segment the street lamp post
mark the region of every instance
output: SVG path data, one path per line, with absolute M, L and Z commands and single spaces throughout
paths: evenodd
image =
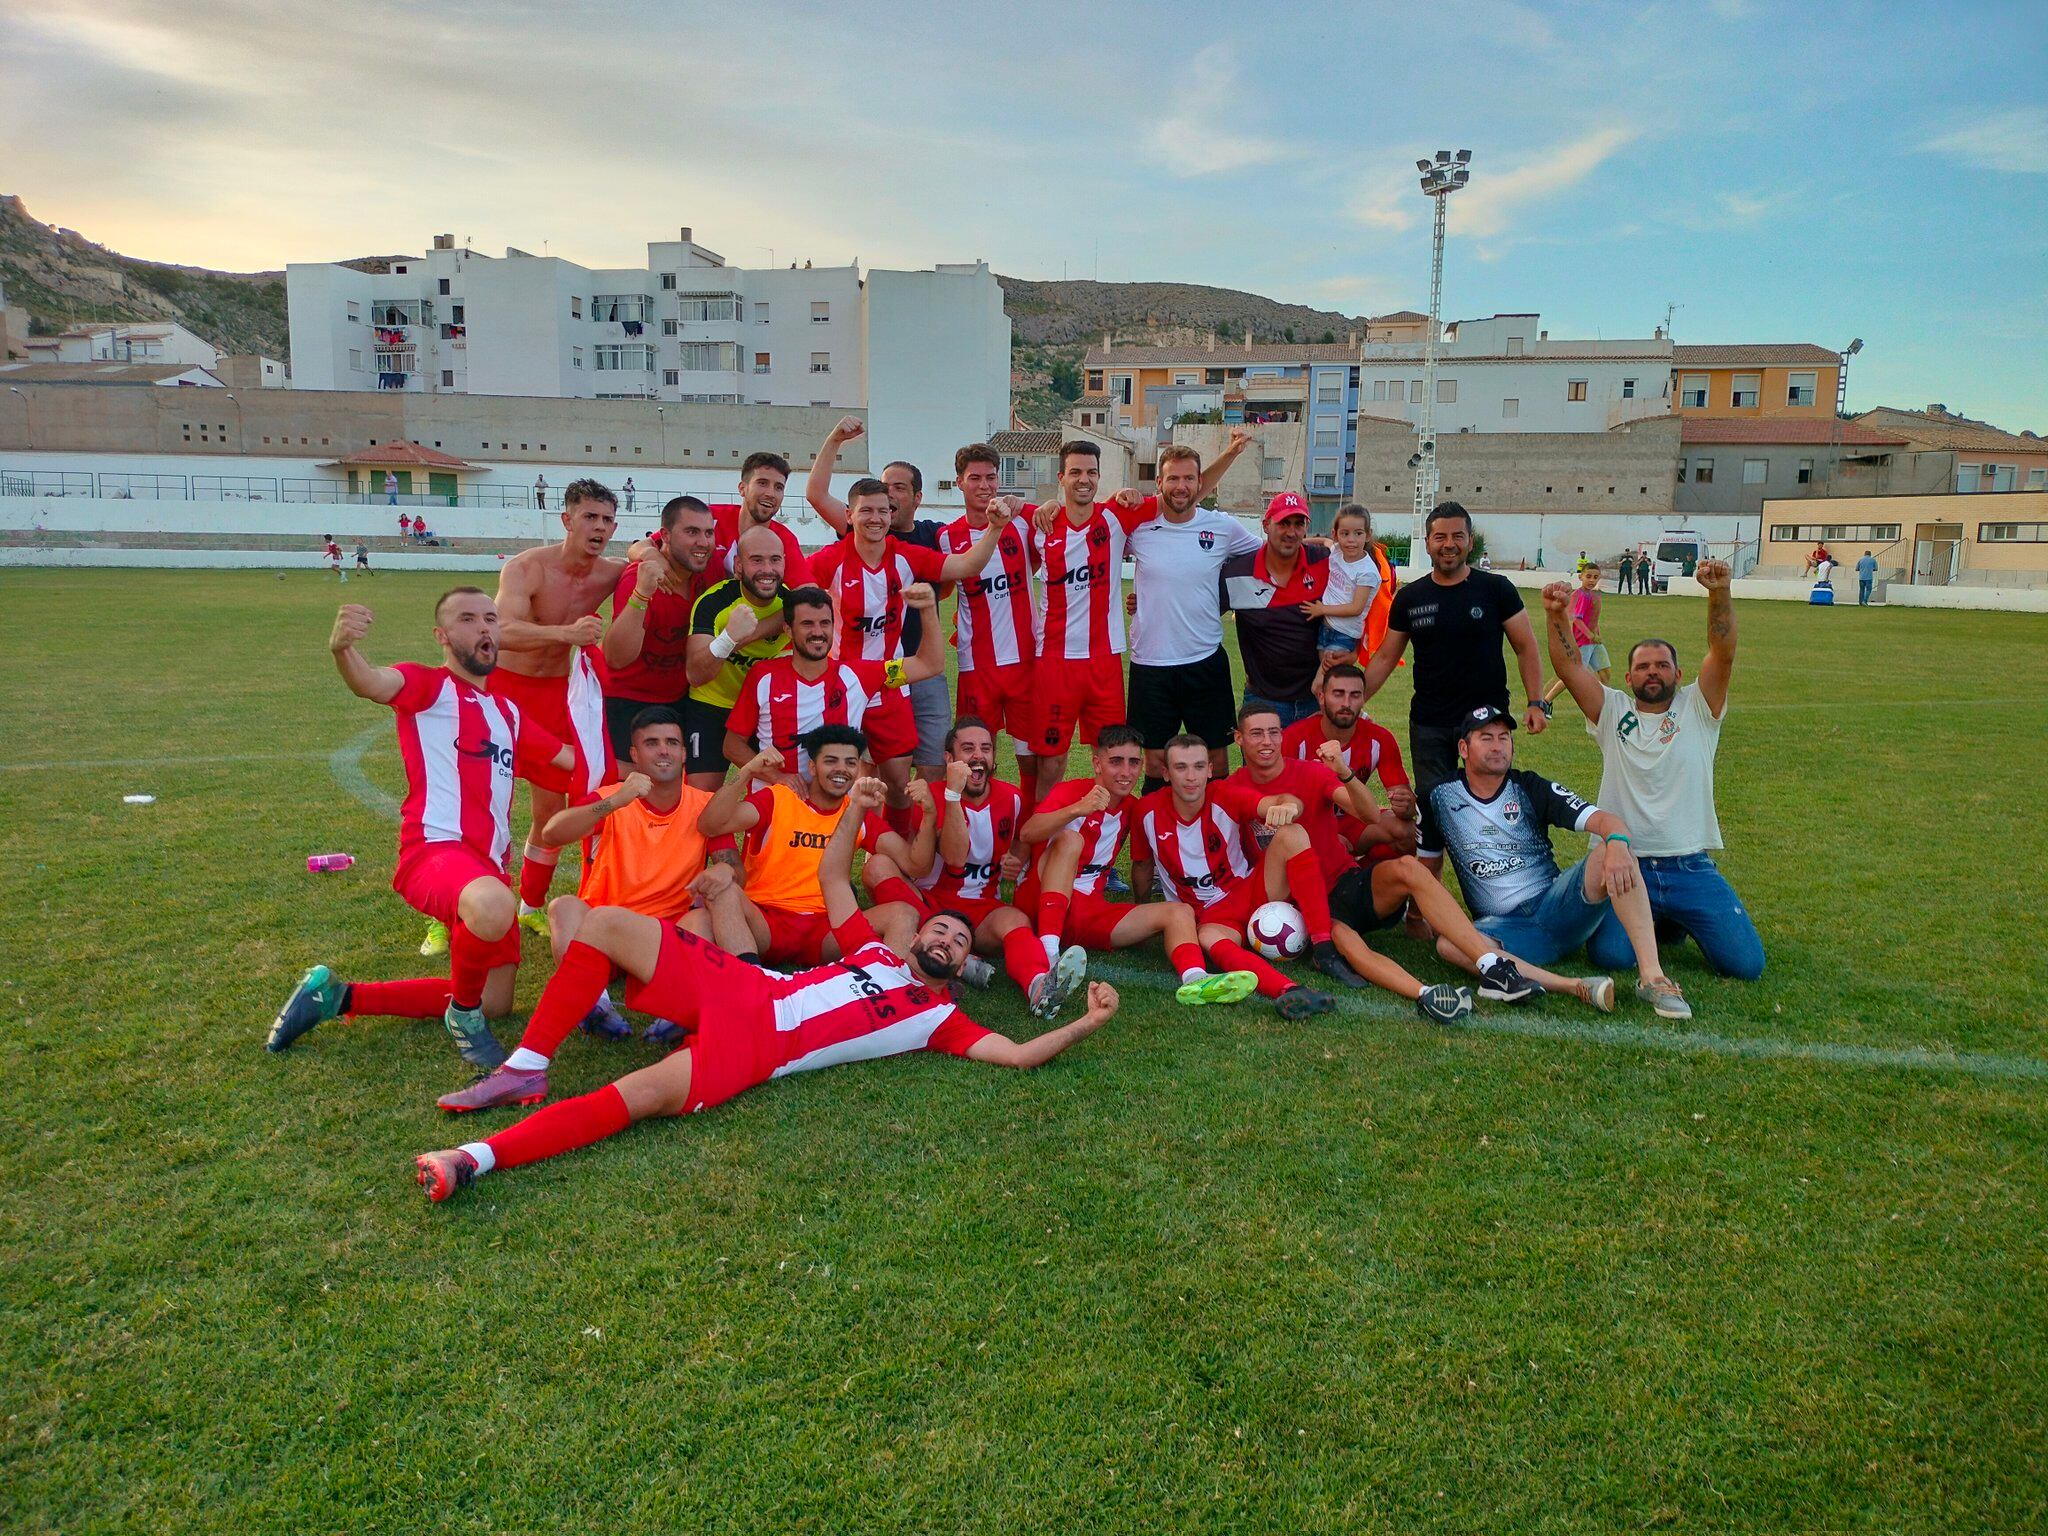
M 245 426 L 241 403 L 233 392 L 224 392 L 226 401 L 236 404 L 237 423 L 238 453 L 246 452 L 246 441 Z
M 1435 417 L 1437 372 L 1441 325 L 1441 295 L 1448 195 L 1468 184 L 1471 150 L 1437 150 L 1434 160 L 1417 160 L 1421 190 L 1433 201 L 1432 265 L 1429 318 L 1425 342 L 1422 412 L 1419 425 L 1410 560 L 1416 561 L 1427 517 L 1435 504 L 1439 488 Z
M 8 386 L 9 393 L 19 396 L 22 400 L 25 414 L 25 430 L 24 447 L 31 451 L 35 448 L 33 411 L 31 397 L 17 386 Z
M 667 466 L 666 440 L 665 429 L 665 407 L 657 403 L 657 413 L 660 432 L 660 444 L 661 460 L 664 470 Z

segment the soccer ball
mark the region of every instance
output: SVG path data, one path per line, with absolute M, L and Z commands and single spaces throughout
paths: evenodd
M 1256 909 L 1249 920 L 1248 935 L 1253 949 L 1266 960 L 1290 959 L 1300 955 L 1308 948 L 1305 921 L 1297 907 L 1286 901 L 1270 901 Z

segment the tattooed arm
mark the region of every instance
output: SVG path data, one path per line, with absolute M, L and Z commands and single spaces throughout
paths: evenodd
M 1737 631 L 1730 588 L 1731 570 L 1728 562 L 1709 560 L 1700 562 L 1694 573 L 1699 584 L 1706 589 L 1708 604 L 1708 633 L 1706 654 L 1697 676 L 1701 697 L 1717 720 L 1723 714 L 1737 645 Z

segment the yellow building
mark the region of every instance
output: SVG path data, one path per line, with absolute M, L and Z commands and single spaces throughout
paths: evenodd
M 1805 575 L 1809 553 L 1824 544 L 1853 582 L 1856 562 L 1867 548 L 1879 563 L 1881 580 L 1904 580 L 1914 585 L 2037 588 L 2048 586 L 2048 492 L 1977 493 L 1770 500 L 1764 502 L 1757 577 L 1794 579 Z
M 1840 355 L 1816 344 L 1672 345 L 1672 409 L 1678 415 L 1727 418 L 1787 416 L 1829 418 L 1835 413 L 1842 363 Z

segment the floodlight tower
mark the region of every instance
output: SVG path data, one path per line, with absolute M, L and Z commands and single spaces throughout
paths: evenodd
M 1434 160 L 1417 160 L 1421 189 L 1434 203 L 1429 325 L 1425 340 L 1422 412 L 1418 430 L 1419 446 L 1415 461 L 1414 520 L 1410 560 L 1415 560 L 1423 535 L 1427 515 L 1434 508 L 1439 488 L 1435 426 L 1436 378 L 1441 328 L 1441 295 L 1446 223 L 1446 200 L 1451 193 L 1468 185 L 1471 150 L 1437 150 Z

